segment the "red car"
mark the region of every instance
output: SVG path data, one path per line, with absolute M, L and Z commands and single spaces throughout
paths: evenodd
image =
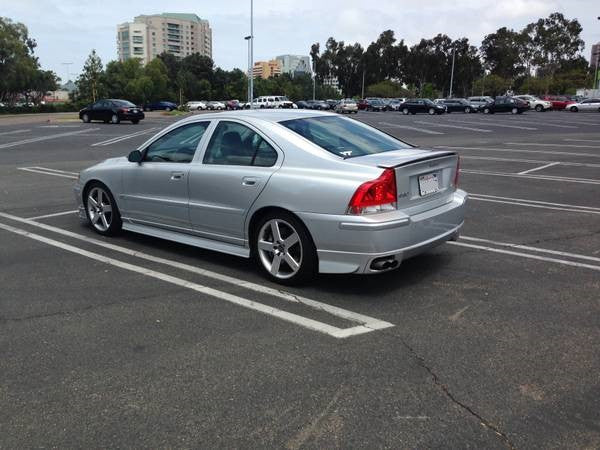
M 358 105 L 358 109 L 361 110 L 365 110 L 369 107 L 369 103 L 368 100 L 364 99 L 362 99 L 357 103 Z
M 575 102 L 571 100 L 564 96 L 549 95 L 545 95 L 546 96 L 541 96 L 541 99 L 549 101 L 552 103 L 552 109 L 556 110 L 560 110 L 564 109 L 569 105 L 575 103 Z

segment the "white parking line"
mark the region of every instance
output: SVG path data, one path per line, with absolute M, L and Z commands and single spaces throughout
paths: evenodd
M 457 146 L 435 146 L 432 148 L 450 149 L 461 150 L 469 150 L 488 151 L 497 152 L 520 153 L 543 154 L 570 155 L 568 156 L 582 156 L 589 157 L 600 158 L 600 154 L 586 153 L 567 152 L 555 151 L 531 150 L 522 149 L 506 148 L 473 147 Z
M 160 127 L 155 127 L 125 135 L 120 136 L 103 141 L 92 144 L 91 146 L 105 146 L 109 145 L 125 140 L 144 135 L 158 129 Z
M 0 144 L 0 149 L 8 148 L 47 140 L 55 139 L 63 137 L 76 135 L 98 130 L 100 128 L 90 128 L 84 130 L 69 132 L 62 133 L 23 140 L 19 141 L 2 144 Z
M 529 130 L 534 131 L 539 129 L 532 127 L 519 126 L 495 123 L 487 123 L 486 121 L 485 126 L 508 128 L 520 129 L 525 130 Z M 485 125 L 481 122 L 464 121 L 460 120 L 448 120 L 449 122 L 462 123 L 476 125 Z
M 41 174 L 50 175 L 64 178 L 73 179 L 78 179 L 77 175 L 73 175 L 61 173 L 52 172 L 45 170 L 41 170 L 29 167 L 22 167 L 16 169 L 19 170 L 36 173 Z
M 28 168 L 35 169 L 51 172 L 73 175 L 78 175 L 78 172 L 74 172 L 61 170 L 43 167 L 36 166 L 32 166 Z
M 542 143 L 518 142 L 506 142 L 505 145 L 511 145 L 534 146 L 556 147 L 577 148 L 589 148 L 600 149 L 600 146 L 596 145 L 590 145 L 568 144 L 564 144 Z
M 538 125 L 543 125 L 547 126 L 549 125 L 553 128 L 560 128 L 575 129 L 579 128 L 579 127 L 572 125 L 564 125 L 553 123 L 544 122 L 532 121 L 528 119 L 524 123 Z M 503 121 L 498 121 L 498 119 L 481 118 L 478 120 L 487 121 L 494 121 L 497 123 L 508 123 L 510 119 Z
M 359 325 L 345 329 L 338 329 L 336 336 L 340 338 L 391 327 L 395 325 L 384 321 L 313 300 L 297 295 L 246 281 L 179 262 L 170 260 L 102 241 L 46 224 L 0 212 L 0 217 L 23 223 L 111 250 L 156 263 L 165 265 L 238 286 L 261 293 L 273 296 L 289 302 L 303 304 L 317 310 L 323 311 L 343 319 L 358 323 Z
M 433 135 L 441 135 L 446 133 L 415 127 L 414 127 L 406 125 L 402 125 L 385 122 L 378 122 L 379 125 L 383 125 L 384 127 L 393 128 L 407 129 Z
M 505 197 L 472 193 L 469 193 L 469 200 L 497 203 L 521 206 L 544 209 L 593 214 L 600 214 L 600 208 L 589 207 L 577 205 L 554 203 L 516 198 Z
M 77 210 L 69 210 L 71 211 L 67 211 L 54 213 L 43 215 L 32 217 L 28 219 L 30 220 L 36 220 L 61 216 L 63 215 L 74 214 L 78 212 Z
M 553 161 L 535 160 L 527 159 L 511 158 L 491 157 L 477 156 L 465 155 L 461 155 L 461 159 L 487 160 L 494 161 L 502 161 L 511 162 L 528 163 L 543 164 L 556 163 L 560 165 L 578 167 L 585 167 L 600 168 L 600 164 L 586 163 L 579 163 L 560 161 Z
M 448 244 L 458 246 L 482 250 L 526 258 L 561 264 L 581 268 L 585 268 L 593 270 L 600 271 L 600 266 L 576 262 L 562 259 L 554 258 L 508 250 L 500 249 L 482 245 L 470 244 L 463 242 L 459 242 L 449 241 Z
M 600 263 L 600 258 L 591 256 L 560 251 L 524 245 L 491 240 L 480 238 L 464 236 L 459 239 L 475 242 L 490 244 L 499 246 L 531 251 L 539 253 L 543 253 L 583 260 L 596 262 Z
M 545 169 L 546 168 L 554 166 L 560 164 L 560 162 L 553 162 L 544 165 L 527 170 L 517 173 L 521 175 L 522 175 Z
M 468 130 L 468 131 L 483 132 L 487 133 L 488 132 L 492 132 L 492 130 L 484 129 L 480 128 L 468 127 L 456 125 L 443 124 L 426 122 L 424 121 L 416 121 L 412 123 L 415 123 L 429 125 L 440 127 Z
M 515 173 L 510 173 L 494 172 L 474 170 L 461 169 L 460 173 L 473 174 L 506 177 L 526 178 L 531 179 L 544 180 L 562 182 L 568 182 L 585 184 L 600 185 L 600 180 L 580 178 L 564 177 L 556 176 L 534 175 L 527 174 L 523 175 Z
M 578 142 L 589 142 L 600 143 L 600 140 L 582 139 L 563 139 L 563 141 Z
M 24 133 L 31 131 L 30 129 L 19 129 L 21 130 L 16 130 L 4 132 L 0 132 L 0 135 L 8 135 Z

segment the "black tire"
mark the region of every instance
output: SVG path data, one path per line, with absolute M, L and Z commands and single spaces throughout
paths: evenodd
M 168 113 L 169 111 L 170 113 L 171 109 L 170 107 L 166 107 L 165 109 Z
M 428 112 L 430 116 L 431 115 L 434 115 L 436 112 L 434 108 L 429 108 Z
M 82 115 L 82 121 L 85 123 L 90 123 L 91 121 L 91 120 L 88 114 L 86 113 Z
M 569 108 L 570 112 L 578 112 L 578 108 L 575 106 Z
M 282 210 L 269 212 L 261 217 L 256 223 L 252 231 L 251 244 L 252 258 L 257 264 L 263 274 L 272 281 L 282 284 L 289 285 L 296 285 L 307 281 L 315 276 L 318 271 L 318 259 L 315 245 L 310 234 L 305 226 L 300 220 L 290 213 Z M 272 220 L 282 221 L 290 225 L 299 237 L 299 243 L 301 251 L 300 267 L 294 275 L 284 278 L 274 276 L 267 268 L 264 264 L 258 249 L 259 234 L 265 225 Z
M 492 111 L 488 108 L 484 108 L 483 111 L 484 114 L 490 114 L 491 112 Z
M 519 109 L 517 108 L 512 108 L 511 113 L 511 114 L 515 115 L 515 114 L 519 113 Z
M 466 107 L 464 111 L 464 112 L 468 114 L 471 113 L 471 109 L 470 107 Z
M 120 123 L 120 119 L 117 114 L 113 114 L 111 117 L 110 122 L 113 124 L 118 124 Z
M 402 111 L 403 115 L 408 115 L 409 113 L 409 109 L 407 108 L 403 108 Z
M 542 112 L 543 110 L 543 106 L 541 105 L 537 105 L 535 108 L 536 111 L 538 112 Z
M 93 230 L 99 234 L 107 236 L 112 236 L 118 234 L 122 228 L 122 222 L 118 206 L 110 190 L 102 182 L 94 181 L 85 186 L 83 193 L 83 204 L 88 224 Z M 109 198 L 112 209 L 112 216 L 110 221 L 110 225 L 106 231 L 103 231 L 97 228 L 92 224 L 92 220 L 90 216 L 90 212 L 88 208 L 88 194 L 95 188 L 102 189 L 108 198 Z
M 139 124 L 140 120 L 138 119 L 133 119 L 132 122 L 134 124 Z

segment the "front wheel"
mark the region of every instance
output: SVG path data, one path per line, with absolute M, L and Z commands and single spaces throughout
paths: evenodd
M 484 108 L 483 112 L 485 113 L 483 114 L 490 114 L 491 110 L 488 108 Z
M 436 112 L 434 108 L 430 108 L 428 111 L 429 115 L 434 115 L 435 113 Z
M 84 114 L 82 117 L 82 121 L 85 123 L 90 123 L 90 118 L 88 114 Z
M 404 115 L 408 115 L 409 114 L 409 110 L 408 108 L 404 108 L 402 111 L 402 112 Z
M 117 114 L 113 114 L 111 118 L 111 123 L 115 124 L 119 124 L 120 122 L 120 120 Z
M 471 108 L 470 107 L 466 107 L 464 111 L 465 113 L 469 114 L 471 112 Z
M 84 205 L 89 225 L 98 233 L 104 235 L 113 235 L 121 231 L 122 223 L 119 211 L 113 196 L 106 186 L 98 182 L 94 182 L 86 191 L 84 198 Z
M 578 112 L 578 108 L 576 107 L 571 107 L 570 110 L 572 112 Z
M 516 114 L 520 111 L 516 108 L 512 108 L 511 112 L 512 114 Z
M 256 228 L 253 239 L 253 255 L 264 273 L 274 281 L 285 284 L 295 284 L 311 278 L 317 272 L 318 260 L 315 246 L 308 231 L 301 221 L 292 215 L 283 211 L 268 214 L 261 219 Z
M 543 110 L 543 106 L 541 105 L 537 105 L 535 108 L 536 111 L 538 112 L 542 112 Z

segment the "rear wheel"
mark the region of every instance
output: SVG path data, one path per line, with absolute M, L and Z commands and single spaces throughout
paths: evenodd
M 428 111 L 428 112 L 430 115 L 434 115 L 436 111 L 435 110 L 434 108 L 430 108 Z
M 98 182 L 93 182 L 86 190 L 84 197 L 84 204 L 87 218 L 90 225 L 97 233 L 104 235 L 113 235 L 121 231 L 122 223 L 119 211 L 113 196 L 106 186 Z
M 573 112 L 578 112 L 578 108 L 574 106 L 570 108 L 570 111 Z
M 491 110 L 488 108 L 484 108 L 483 112 L 485 113 L 483 114 L 490 114 Z
M 169 111 L 170 113 L 171 109 L 170 107 L 166 107 L 165 109 L 168 113 Z
M 253 253 L 257 262 L 265 274 L 274 281 L 285 284 L 294 284 L 304 281 L 313 276 L 317 272 L 318 262 L 315 246 L 305 226 L 294 216 L 284 211 L 277 211 L 264 216 L 257 225 L 253 240 Z
M 408 108 L 404 108 L 402 111 L 402 112 L 404 115 L 408 115 L 409 114 L 409 110 Z
M 465 113 L 469 114 L 471 112 L 471 108 L 470 107 L 466 107 L 464 111 Z
M 516 108 L 512 108 L 511 112 L 512 114 L 516 114 L 520 111 Z
M 113 114 L 111 117 L 111 123 L 115 124 L 119 124 L 120 122 L 120 120 L 117 114 Z

